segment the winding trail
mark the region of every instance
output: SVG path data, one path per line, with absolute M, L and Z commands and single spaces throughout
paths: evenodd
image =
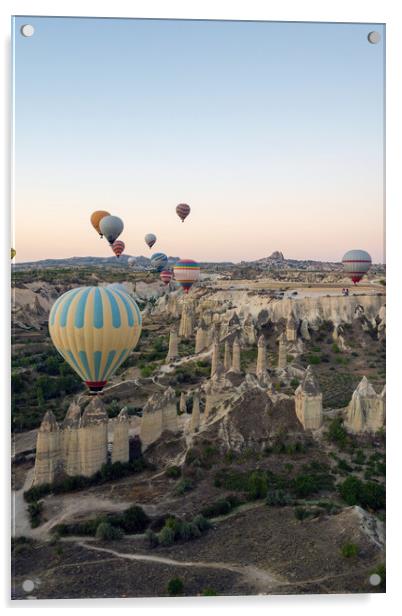
M 257 592 L 266 592 L 280 585 L 287 584 L 285 581 L 262 569 L 250 565 L 242 566 L 224 562 L 184 561 L 180 561 L 165 557 L 153 555 L 126 553 L 107 548 L 97 546 L 81 541 L 76 544 L 86 549 L 107 553 L 119 558 L 134 561 L 147 562 L 151 562 L 178 567 L 186 567 L 205 568 L 229 571 L 241 575 L 248 583 L 254 587 Z

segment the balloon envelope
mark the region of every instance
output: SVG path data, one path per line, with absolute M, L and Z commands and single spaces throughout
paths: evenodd
M 99 224 L 103 217 L 110 216 L 110 212 L 99 210 L 101 211 L 96 211 L 92 213 L 90 220 L 92 225 L 101 237 L 103 237 Z
M 117 289 L 98 287 L 80 287 L 64 293 L 54 304 L 49 314 L 49 330 L 52 341 L 58 351 L 86 384 L 92 392 L 101 391 L 106 383 L 116 370 L 125 360 L 137 344 L 141 333 L 142 321 L 139 309 L 133 298 Z
M 183 223 L 185 219 L 189 214 L 191 210 L 190 205 L 183 203 L 177 205 L 176 210 L 177 215 L 179 216 L 182 221 Z
M 125 246 L 124 242 L 120 241 L 121 240 L 116 240 L 111 246 L 113 251 L 117 258 L 119 258 L 122 253 L 124 252 Z
M 151 248 L 155 243 L 157 239 L 155 235 L 152 233 L 148 233 L 150 234 L 146 234 L 144 239 L 145 239 L 146 244 Z
M 168 262 L 168 260 L 167 256 L 163 253 L 154 253 L 151 258 L 151 262 L 153 266 L 158 270 L 156 271 L 161 271 Z
M 200 268 L 199 264 L 192 260 L 188 259 L 184 259 L 176 263 L 173 268 L 175 280 L 181 285 L 185 293 L 187 293 L 193 284 L 199 279 L 200 275 Z
M 160 277 L 161 281 L 166 285 L 170 282 L 173 276 L 173 273 L 169 270 L 163 270 L 162 272 L 161 270 Z
M 348 251 L 343 257 L 342 261 L 344 268 L 345 273 L 350 277 L 354 284 L 360 281 L 363 276 L 370 268 L 372 262 L 371 257 L 366 251 L 357 249 Z
M 122 220 L 118 217 L 109 215 L 102 218 L 99 224 L 100 230 L 105 237 L 111 245 L 117 239 L 124 229 L 124 225 Z

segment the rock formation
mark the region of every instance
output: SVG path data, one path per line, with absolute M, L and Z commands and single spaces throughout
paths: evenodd
M 194 391 L 193 396 L 193 402 L 191 420 L 190 424 L 191 432 L 197 432 L 199 428 L 200 424 L 200 402 L 199 395 L 198 391 Z
M 105 406 L 100 397 L 95 395 L 89 403 L 82 414 L 79 431 L 80 473 L 85 476 L 91 476 L 97 472 L 107 461 L 107 454 L 108 434 L 107 430 L 108 424 L 108 417 Z
M 254 320 L 251 314 L 249 314 L 245 320 L 244 322 L 243 329 L 243 333 L 245 340 L 246 344 L 253 345 L 256 343 L 256 338 Z
M 226 339 L 224 349 L 224 364 L 223 364 L 225 371 L 227 371 L 231 369 L 231 352 L 230 343 L 228 339 Z
M 278 358 L 278 369 L 282 370 L 282 369 L 286 368 L 287 364 L 287 347 L 285 335 L 283 332 L 279 337 L 278 339 L 279 343 Z
M 112 458 L 112 463 L 119 462 L 125 463 L 129 461 L 129 419 L 127 409 L 123 407 L 118 416 L 114 421 L 113 439 Z
M 180 395 L 180 399 L 179 406 L 180 413 L 186 413 L 187 411 L 187 406 L 186 402 L 187 398 L 186 394 L 183 390 Z
M 219 339 L 217 335 L 218 334 L 216 334 L 213 341 L 212 351 L 211 364 L 211 377 L 213 377 L 217 369 L 220 364 L 220 352 Z
M 265 377 L 267 369 L 266 354 L 266 344 L 265 339 L 263 335 L 261 335 L 258 340 L 258 350 L 257 359 L 256 374 L 258 379 L 262 379 Z
M 176 404 L 176 397 L 174 389 L 172 387 L 168 387 L 164 393 L 161 399 L 162 411 L 162 417 L 161 434 L 165 431 L 169 431 L 175 433 L 179 430 L 178 422 L 178 418 Z M 185 405 L 185 398 L 184 403 Z
M 199 353 L 206 349 L 208 345 L 208 333 L 206 325 L 204 321 L 205 320 L 201 320 L 200 324 L 196 332 L 195 347 L 195 353 Z
M 290 313 L 286 323 L 286 338 L 288 342 L 293 342 L 297 340 L 297 324 L 295 319 L 293 315 L 293 313 Z
M 168 352 L 166 359 L 167 362 L 171 362 L 178 358 L 179 354 L 178 353 L 178 336 L 177 325 L 175 324 L 171 326 L 170 332 Z
M 193 319 L 191 307 L 186 303 L 184 303 L 180 322 L 179 331 L 179 336 L 185 338 L 190 338 L 193 334 Z
M 37 438 L 35 467 L 34 474 L 34 485 L 54 482 L 62 471 L 62 453 L 61 432 L 52 411 L 47 411 L 39 428 Z
M 237 335 L 234 339 L 233 343 L 232 352 L 232 366 L 231 370 L 236 373 L 241 373 L 240 343 L 238 338 Z
M 69 407 L 63 423 L 63 461 L 64 471 L 67 475 L 72 476 L 80 475 L 80 461 L 79 438 L 79 430 L 81 415 L 81 409 L 77 402 L 72 402 Z
M 162 431 L 162 407 L 161 394 L 155 392 L 148 400 L 143 409 L 141 424 L 140 435 L 141 441 L 144 447 L 146 447 L 153 442 L 158 439 Z
M 384 426 L 385 422 L 385 386 L 381 394 L 377 394 L 368 379 L 364 376 L 353 394 L 346 411 L 346 417 L 345 424 L 348 430 L 355 433 L 362 432 L 375 432 Z
M 312 370 L 311 366 L 308 366 L 305 376 L 302 382 L 295 391 L 295 411 L 298 418 L 305 430 L 314 430 L 320 428 L 322 424 L 323 413 L 322 402 L 322 394 L 319 387 Z

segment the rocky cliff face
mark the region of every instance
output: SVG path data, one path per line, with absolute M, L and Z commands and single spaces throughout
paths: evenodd
M 377 394 L 373 387 L 366 377 L 363 377 L 353 394 L 346 411 L 346 415 L 345 426 L 352 432 L 358 433 L 361 432 L 375 432 L 385 425 L 385 386 L 381 393 Z

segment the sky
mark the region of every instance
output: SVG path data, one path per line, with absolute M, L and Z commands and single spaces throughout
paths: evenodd
M 204 261 L 237 261 L 259 259 L 279 249 L 288 258 L 340 261 L 347 249 L 360 248 L 368 251 L 375 262 L 384 262 L 383 177 L 385 27 L 378 24 L 348 24 L 18 17 L 13 18 L 14 96 L 14 240 L 18 262 L 86 255 L 105 257 L 113 255 L 105 239 L 101 240 L 88 221 L 93 210 L 103 209 L 123 218 L 125 227 L 120 239 L 125 242 L 127 255 L 150 255 L 142 237 L 152 231 L 159 238 L 154 248 L 167 254 Z M 188 202 L 193 211 L 183 224 L 174 212 L 177 203 Z M 33 24 L 36 33 L 30 38 L 20 35 L 22 24 Z M 382 35 L 377 45 L 368 43 L 367 34 L 374 29 Z

